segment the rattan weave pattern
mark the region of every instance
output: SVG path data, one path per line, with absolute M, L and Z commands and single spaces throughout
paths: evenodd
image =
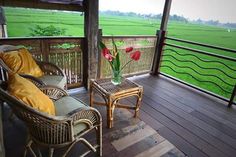
M 31 146 L 34 144 L 39 149 L 43 147 L 49 148 L 49 157 L 53 156 L 54 149 L 62 147 L 67 148 L 62 156 L 65 157 L 71 149 L 77 142 L 81 142 L 88 147 L 88 151 L 82 154 L 87 154 L 92 151 L 97 153 L 98 156 L 102 156 L 102 121 L 100 113 L 95 109 L 87 106 L 78 108 L 64 116 L 52 116 L 38 111 L 29 106 L 26 105 L 21 101 L 10 95 L 6 90 L 7 84 L 1 84 L 0 91 L 0 100 L 7 103 L 12 109 L 14 114 L 20 119 L 24 122 L 28 130 L 28 138 L 27 143 L 23 157 L 27 156 L 28 152 L 29 152 L 35 157 L 37 156 Z M 52 99 L 56 100 L 67 95 L 66 91 L 52 86 L 45 86 L 40 89 Z M 97 139 L 96 145 L 91 145 L 84 135 L 90 132 L 95 132 Z M 80 132 L 75 134 L 73 128 L 80 124 L 86 125 L 86 128 Z M 42 156 L 40 150 L 37 152 Z
M 111 79 L 103 79 L 95 80 L 96 83 L 100 85 L 103 89 L 112 94 L 118 92 L 125 90 L 129 90 L 128 89 L 137 87 L 139 86 L 134 83 L 128 80 L 129 79 L 122 78 L 122 83 L 119 85 L 114 85 L 111 83 Z

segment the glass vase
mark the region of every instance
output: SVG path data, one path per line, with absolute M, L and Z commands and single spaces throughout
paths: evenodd
M 120 71 L 116 70 L 112 70 L 112 76 L 111 80 L 112 84 L 117 85 L 121 84 L 122 80 L 122 76 Z

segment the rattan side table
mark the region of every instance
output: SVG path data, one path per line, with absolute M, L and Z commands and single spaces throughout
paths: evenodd
M 111 79 L 105 79 L 91 80 L 90 83 L 90 106 L 93 106 L 94 104 L 98 105 L 102 105 L 107 107 L 107 127 L 112 129 L 113 125 L 113 117 L 114 109 L 117 108 L 123 108 L 135 110 L 134 118 L 135 117 L 139 116 L 138 115 L 139 110 L 143 92 L 143 87 L 129 80 L 124 78 L 121 84 L 116 86 L 111 83 Z M 118 101 L 121 99 L 126 98 L 131 96 L 136 96 L 137 100 L 135 106 L 132 106 L 121 104 Z M 94 92 L 96 92 L 104 99 L 105 103 L 103 102 L 98 102 L 94 101 Z

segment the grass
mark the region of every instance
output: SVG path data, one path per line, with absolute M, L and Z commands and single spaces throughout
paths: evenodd
M 173 49 L 182 55 L 182 56 L 170 51 L 164 53 L 172 55 L 163 57 L 163 60 L 168 60 L 162 63 L 161 71 L 185 81 L 223 96 L 229 98 L 230 94 L 224 91 L 212 83 L 200 81 L 210 81 L 219 84 L 220 87 L 231 92 L 236 82 L 236 80 L 227 76 L 218 70 L 212 68 L 216 68 L 220 69 L 236 79 L 236 73 L 228 68 L 218 63 L 206 63 L 200 61 L 194 57 L 188 56 L 189 52 L 179 49 Z M 69 12 L 48 11 L 44 10 L 21 9 L 11 8 L 5 8 L 5 13 L 7 18 L 8 30 L 8 35 L 11 37 L 24 37 L 30 36 L 30 28 L 39 24 L 43 26 L 53 25 L 62 28 L 66 28 L 66 36 L 84 36 L 84 17 L 81 13 Z M 194 24 L 170 21 L 168 25 L 168 36 L 192 41 L 214 45 L 215 45 L 232 49 L 236 49 L 236 29 L 229 30 L 225 28 Z M 99 27 L 103 29 L 103 35 L 155 35 L 160 26 L 160 20 L 153 20 L 135 17 L 112 16 L 104 15 L 99 16 Z M 168 42 L 180 45 L 202 50 L 230 57 L 236 58 L 236 53 L 229 53 L 222 51 L 186 44 L 169 41 Z M 224 60 L 204 55 L 196 54 L 195 55 L 205 60 L 212 61 L 221 61 L 231 67 L 232 69 L 236 69 L 236 63 L 231 61 Z M 186 60 L 194 62 L 207 69 L 203 69 L 190 62 L 176 61 L 179 60 Z M 212 74 L 215 76 L 202 76 L 190 69 L 191 68 L 196 69 L 199 73 L 207 75 Z M 215 77 L 216 76 L 220 78 L 228 83 L 225 83 Z M 174 71 L 167 67 L 173 67 Z M 172 48 L 170 47 L 166 47 L 166 49 Z M 181 73 L 189 73 L 187 74 L 179 74 Z M 174 62 L 174 64 L 170 62 L 170 61 Z

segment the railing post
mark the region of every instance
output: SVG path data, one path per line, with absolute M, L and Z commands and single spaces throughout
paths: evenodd
M 99 53 L 98 51 L 98 61 L 97 74 L 97 78 L 100 78 L 101 76 L 101 56 L 100 49 L 98 49 Z M 99 29 L 98 32 L 98 46 L 99 48 L 99 44 L 102 40 L 102 33 L 103 35 L 102 29 Z
M 4 11 L 2 7 L 0 7 L 0 38 L 7 38 L 8 37 L 7 32 L 7 28 L 5 15 Z
M 49 53 L 50 50 L 49 45 L 50 47 L 49 42 L 49 40 L 47 39 L 40 39 L 40 42 L 41 46 L 40 44 L 41 48 L 42 60 L 48 62 L 49 62 L 49 55 L 50 51 Z
M 171 6 L 172 0 L 167 0 L 165 1 L 165 5 L 164 7 L 162 20 L 161 24 L 160 29 L 157 33 L 157 42 L 156 44 L 155 53 L 152 66 L 151 73 L 152 75 L 156 75 L 159 74 L 160 70 L 161 61 L 163 50 L 163 49 L 165 38 L 167 27 L 169 17 Z
M 157 30 L 157 34 L 156 32 L 157 38 L 155 50 L 155 53 L 153 61 L 151 73 L 152 75 L 156 75 L 160 72 L 161 58 L 162 58 L 163 50 L 164 43 L 166 31 L 161 30 Z
M 233 104 L 236 93 L 236 85 L 235 85 L 230 99 L 228 106 L 230 108 L 232 105 Z

